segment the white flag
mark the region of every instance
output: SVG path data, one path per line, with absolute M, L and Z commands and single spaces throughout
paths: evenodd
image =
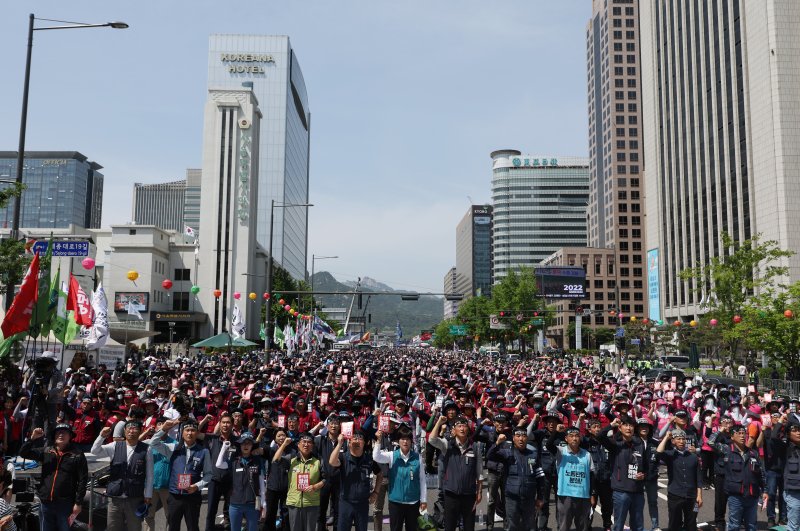
M 245 334 L 246 325 L 243 320 L 242 315 L 237 305 L 234 305 L 233 312 L 233 316 L 231 322 L 231 329 L 234 339 L 242 338 Z
M 143 320 L 143 318 L 138 309 L 132 300 L 129 299 L 127 306 L 127 312 L 129 315 L 133 315 L 139 319 L 139 320 Z
M 101 283 L 93 295 L 92 304 L 95 318 L 89 334 L 88 340 L 86 345 L 88 349 L 98 349 L 103 347 L 106 343 L 109 336 L 108 309 L 107 297 Z

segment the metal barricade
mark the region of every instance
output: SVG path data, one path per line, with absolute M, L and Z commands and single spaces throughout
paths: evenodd
M 800 397 L 800 381 L 768 379 L 759 379 L 759 388 L 762 390 L 773 390 L 780 394 L 787 395 L 791 398 L 795 398 Z
M 90 531 L 94 529 L 93 519 L 95 510 L 105 508 L 107 511 L 108 500 L 105 494 L 105 489 L 103 489 L 102 493 L 95 490 L 101 478 L 108 475 L 110 471 L 110 465 L 99 469 L 90 474 L 88 487 L 89 497 L 89 506 L 87 522 L 88 528 Z

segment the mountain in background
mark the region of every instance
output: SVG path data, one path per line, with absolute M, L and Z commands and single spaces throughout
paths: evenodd
M 443 298 L 432 296 L 422 296 L 416 301 L 402 301 L 399 295 L 382 295 L 368 296 L 371 291 L 392 291 L 405 292 L 409 290 L 395 290 L 389 286 L 368 277 L 363 277 L 361 284 L 363 310 L 357 310 L 358 301 L 354 302 L 352 315 L 371 314 L 371 323 L 367 323 L 367 330 L 374 331 L 394 332 L 399 319 L 405 339 L 412 337 L 424 329 L 431 329 L 443 319 Z M 318 272 L 313 277 L 314 291 L 353 291 L 357 282 L 338 282 L 329 272 Z M 348 295 L 322 295 L 315 297 L 323 307 L 336 308 L 348 308 L 353 297 Z

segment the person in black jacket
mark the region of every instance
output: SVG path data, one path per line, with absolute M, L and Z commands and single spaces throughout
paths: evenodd
M 266 466 L 261 457 L 252 454 L 255 444 L 255 438 L 250 432 L 245 432 L 237 439 L 238 451 L 229 440 L 222 441 L 222 447 L 215 463 L 215 468 L 231 471 L 227 494 L 231 501 L 229 508 L 229 518 L 232 530 L 240 531 L 245 519 L 247 531 L 257 531 L 259 527 L 259 521 L 266 517 L 266 503 L 265 482 Z
M 781 415 L 770 431 L 770 438 L 766 439 L 768 429 L 764 429 L 765 443 L 765 454 L 767 458 L 767 467 L 781 465 L 780 475 L 781 479 L 782 500 L 784 504 L 780 507 L 780 519 L 788 521 L 788 529 L 800 529 L 800 424 L 793 420 L 787 423 L 788 415 Z M 772 487 L 769 476 L 770 472 L 769 467 L 767 473 L 768 487 Z M 768 518 L 771 503 L 767 504 Z M 770 491 L 770 503 L 773 495 Z M 771 520 L 774 526 L 774 515 Z M 772 454 L 772 460 L 770 464 L 770 454 Z
M 494 526 L 495 513 L 505 519 L 506 513 L 505 509 L 504 490 L 501 485 L 504 472 L 503 460 L 490 458 L 487 452 L 486 466 L 487 470 L 487 519 L 486 526 L 489 531 Z M 495 415 L 492 422 L 486 419 L 479 427 L 474 440 L 484 443 L 488 449 L 496 444 L 498 437 L 502 434 L 507 439 L 512 434 L 508 423 L 508 416 L 504 411 Z
M 786 443 L 782 440 L 785 435 L 781 421 L 781 413 L 777 411 L 771 414 L 771 420 L 773 424 L 764 427 L 762 431 L 763 439 L 764 461 L 769 499 L 766 509 L 768 521 L 768 527 L 774 527 L 778 521 L 783 526 L 787 521 L 787 509 L 784 491 L 784 469 L 786 462 Z M 779 509 L 779 519 L 776 518 L 776 503 Z
M 612 524 L 611 519 L 613 512 L 612 490 L 610 483 L 610 476 L 608 452 L 604 446 L 599 442 L 598 437 L 602 429 L 602 422 L 598 419 L 592 419 L 587 422 L 588 435 L 584 436 L 580 445 L 591 454 L 595 469 L 591 478 L 592 494 L 596 506 L 598 499 L 602 509 L 602 523 L 605 531 L 610 531 Z
M 223 521 L 229 526 L 229 513 L 232 471 L 227 468 L 214 467 L 212 479 L 209 483 L 207 494 L 208 508 L 206 518 L 206 531 L 213 531 L 216 527 L 216 518 L 219 501 L 223 498 Z M 208 451 L 212 463 L 216 463 L 225 442 L 233 443 L 235 439 L 233 431 L 233 416 L 226 412 L 220 415 L 218 422 L 218 427 L 215 434 L 198 434 L 198 439 L 202 439 L 205 447 Z M 228 444 L 227 450 L 230 455 L 237 450 L 236 444 Z
M 371 453 L 365 452 L 365 435 L 361 430 L 355 429 L 347 448 L 343 448 L 344 437 L 340 432 L 336 445 L 330 454 L 328 462 L 332 480 L 340 485 L 339 513 L 338 528 L 333 531 L 350 531 L 354 524 L 356 531 L 367 531 L 369 516 L 369 507 L 376 499 L 377 493 L 371 486 L 370 474 L 375 474 L 375 483 L 380 484 L 382 476 L 380 467 L 373 461 Z
M 629 518 L 629 526 L 631 531 L 643 531 L 644 487 L 644 481 L 647 476 L 649 462 L 644 459 L 644 445 L 641 439 L 634 434 L 635 421 L 627 415 L 620 415 L 611 424 L 611 428 L 619 428 L 619 437 L 615 435 L 612 439 L 606 434 L 601 432 L 598 439 L 609 452 L 609 460 L 611 472 L 611 485 L 613 492 L 612 496 L 614 504 L 614 531 L 623 531 L 626 518 Z
M 276 460 L 275 455 L 287 437 L 287 432 L 280 428 L 275 434 L 274 442 L 269 447 L 266 453 L 269 464 L 269 473 L 267 477 L 266 508 L 266 514 L 265 531 L 277 531 L 276 518 L 284 522 L 288 513 L 286 506 L 286 499 L 288 491 L 288 479 L 291 460 L 297 455 L 298 450 L 295 442 L 290 443 L 284 450 L 282 455 Z
M 42 468 L 38 494 L 41 501 L 40 510 L 40 520 L 42 529 L 63 531 L 68 531 L 69 527 L 68 520 L 71 515 L 80 513 L 88 482 L 88 465 L 84 455 L 70 443 L 74 433 L 69 424 L 57 424 L 54 429 L 54 442 L 52 446 L 45 446 L 44 431 L 40 428 L 34 429 L 30 440 L 22 445 L 19 455 L 24 458 L 40 461 Z
M 728 497 L 724 487 L 725 483 L 725 465 L 723 455 L 714 453 L 714 524 L 717 530 L 724 530 L 726 527 L 726 517 Z M 729 430 L 733 423 L 732 418 L 726 415 L 721 417 L 719 431 L 717 431 L 717 437 L 716 442 L 722 444 L 730 444 Z
M 649 514 L 651 521 L 651 530 L 659 529 L 658 500 L 658 480 L 659 470 L 656 452 L 659 442 L 652 437 L 654 427 L 647 419 L 641 418 L 637 420 L 637 434 L 644 444 L 644 458 L 648 463 L 648 470 L 645 480 L 645 491 Z
M 519 531 L 532 529 L 535 523 L 535 510 L 542 507 L 543 501 L 544 473 L 539 463 L 537 450 L 528 445 L 527 427 L 519 426 L 513 430 L 513 442 L 508 445 L 505 433 L 500 433 L 496 438 L 496 442 L 489 450 L 487 454 L 487 461 L 501 463 L 504 471 L 503 476 L 503 490 L 507 504 L 506 509 L 506 531 Z M 486 528 L 493 526 L 490 520 Z
M 677 428 L 668 432 L 659 444 L 656 452 L 658 459 L 667 466 L 668 474 L 668 521 L 670 530 L 685 529 L 689 531 L 697 531 L 697 513 L 694 508 L 702 507 L 702 485 L 703 471 L 700 466 L 699 459 L 696 453 L 688 451 L 686 444 L 686 436 L 683 430 Z M 667 449 L 668 442 L 672 442 L 672 449 Z

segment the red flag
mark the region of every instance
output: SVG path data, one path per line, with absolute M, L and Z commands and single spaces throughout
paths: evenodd
M 34 257 L 23 280 L 19 293 L 16 295 L 8 312 L 7 312 L 0 328 L 5 338 L 28 330 L 33 311 L 38 295 L 39 257 L 38 252 Z M 13 285 L 8 287 L 13 290 Z
M 92 327 L 92 311 L 91 304 L 89 299 L 74 276 L 70 273 L 70 281 L 67 302 L 67 310 L 73 310 L 75 313 L 75 317 L 77 324 L 87 327 Z

